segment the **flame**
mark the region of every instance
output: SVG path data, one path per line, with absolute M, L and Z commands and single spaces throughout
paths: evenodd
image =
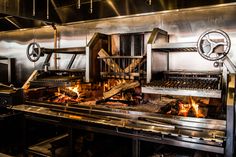
M 199 104 L 196 103 L 192 97 L 189 97 L 189 102 L 188 104 L 184 104 L 180 102 L 179 102 L 178 106 L 179 104 L 179 110 L 178 115 L 181 115 L 186 117 L 186 115 L 187 117 L 189 112 L 192 108 L 192 112 L 193 111 L 195 116 L 199 118 L 200 117 L 205 117 L 201 110 L 199 108 Z
M 204 116 L 199 108 L 199 104 L 195 104 L 197 103 L 192 99 L 194 98 L 190 97 L 190 102 L 191 104 L 196 117 L 204 117 Z
M 66 103 L 68 101 L 73 101 L 74 99 L 68 96 L 67 96 L 64 94 L 57 92 L 56 91 L 55 96 L 57 96 L 57 98 L 53 100 L 53 102 L 58 103 Z
M 179 105 L 179 110 L 178 115 L 182 115 L 186 117 L 187 116 L 189 111 L 191 107 L 191 104 L 184 104 L 180 102 Z
M 56 93 L 55 91 L 55 95 L 57 98 L 52 101 L 56 103 L 60 103 L 75 102 L 79 102 L 81 101 L 80 96 L 80 91 L 79 93 L 80 87 L 80 86 L 78 83 L 77 85 L 69 87 L 65 87 L 64 89 L 66 89 L 70 91 L 72 91 L 72 92 L 77 94 L 77 97 L 76 98 L 72 97 L 65 93 L 62 92 L 64 91 L 60 88 L 59 87 Z
M 67 89 L 71 90 L 71 91 L 76 93 L 79 98 L 80 96 L 79 89 L 79 85 L 77 85 L 73 87 L 67 87 Z

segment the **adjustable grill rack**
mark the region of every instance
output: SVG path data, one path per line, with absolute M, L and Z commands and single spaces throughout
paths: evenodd
M 85 75 L 85 70 L 51 70 L 47 72 L 41 71 L 37 71 L 37 74 L 34 79 L 30 80 L 30 83 L 31 87 L 43 87 L 50 86 L 48 87 L 66 86 L 71 86 L 77 82 L 78 81 L 83 79 Z
M 181 54 L 188 53 L 190 54 L 197 53 L 197 42 L 169 43 L 168 33 L 162 30 L 155 28 L 152 33 L 147 45 L 147 84 L 142 85 L 142 92 L 147 93 L 165 95 L 169 95 L 192 96 L 200 97 L 217 98 L 222 102 L 221 106 L 226 108 L 226 113 L 222 113 L 226 115 L 226 128 L 225 132 L 226 134 L 225 145 L 221 146 L 223 147 L 225 156 L 233 156 L 235 147 L 233 143 L 235 139 L 234 134 L 235 121 L 231 119 L 235 116 L 235 97 L 233 96 L 235 92 L 235 74 L 228 74 L 228 72 L 235 73 L 234 69 L 234 65 L 224 62 L 223 68 L 219 68 L 217 72 L 211 72 L 207 71 L 203 72 L 192 72 L 182 71 L 170 72 L 170 66 L 169 62 L 170 56 L 176 55 L 180 52 Z M 164 77 L 155 77 L 157 73 L 161 71 L 153 68 L 153 61 L 155 64 L 155 57 L 160 56 L 163 55 L 166 57 L 161 61 L 166 64 L 162 67 L 162 71 L 165 71 Z M 176 66 L 172 71 L 176 70 L 180 70 Z M 190 69 L 190 67 L 186 68 L 186 69 Z M 226 56 L 226 61 L 228 60 Z
M 168 43 L 168 33 L 162 30 L 156 28 L 154 29 L 148 42 L 147 49 L 147 84 L 142 87 L 142 93 L 159 94 L 170 95 L 191 96 L 204 97 L 217 98 L 221 98 L 222 93 L 221 89 L 222 79 L 221 72 L 208 72 L 210 71 L 202 72 L 192 72 L 182 71 L 170 72 L 169 67 L 169 52 L 197 52 L 197 43 L 195 42 L 172 43 Z M 157 53 L 159 52 L 165 52 L 167 55 L 167 75 L 163 78 L 156 80 L 153 77 L 152 70 L 153 72 L 152 65 L 153 60 L 152 57 L 152 53 Z M 160 43 L 156 42 L 157 36 L 161 36 L 166 42 L 164 43 Z
M 164 78 L 160 80 L 154 80 L 147 84 L 142 87 L 142 92 L 145 93 L 155 94 L 172 95 L 193 96 L 204 97 L 217 98 L 221 98 L 222 91 L 221 90 L 221 76 L 219 73 L 207 72 L 209 73 L 185 72 L 168 72 L 170 73 L 166 73 Z

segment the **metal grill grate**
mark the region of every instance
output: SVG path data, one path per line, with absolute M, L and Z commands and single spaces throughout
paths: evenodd
M 146 85 L 147 86 L 152 86 L 164 88 L 175 88 L 180 89 L 178 88 L 185 89 L 205 89 L 209 90 L 213 89 L 217 89 L 219 88 L 218 86 L 219 82 L 218 80 L 208 79 L 202 80 L 204 79 L 170 79 L 166 80 L 162 80 L 154 81 Z

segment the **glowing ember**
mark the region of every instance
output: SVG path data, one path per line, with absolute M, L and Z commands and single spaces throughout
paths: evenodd
M 53 102 L 58 103 L 65 103 L 69 101 L 76 102 L 76 99 L 70 98 L 72 97 L 67 96 L 64 94 L 57 92 L 56 91 L 55 96 L 56 96 L 58 97 L 54 100 L 53 101 Z
M 73 87 L 68 87 L 66 88 L 76 93 L 78 97 L 80 97 L 79 90 L 79 85 L 77 85 Z
M 179 103 L 179 111 L 178 115 L 182 115 L 186 117 L 187 116 L 189 111 L 191 107 L 191 104 L 184 104 L 180 102 Z
M 70 87 L 58 88 L 58 90 L 59 91 L 55 92 L 55 95 L 57 98 L 53 100 L 53 102 L 58 103 L 76 102 L 80 102 L 81 101 L 80 94 L 79 89 L 80 91 L 80 86 L 78 83 L 77 85 Z

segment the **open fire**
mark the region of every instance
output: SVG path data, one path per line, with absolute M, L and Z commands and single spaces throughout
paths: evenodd
M 48 100 L 48 101 L 56 103 L 80 103 L 82 102 L 94 100 L 100 98 L 98 97 L 102 97 L 101 93 L 102 89 L 99 85 L 85 84 L 78 82 L 76 85 L 68 87 L 58 87 L 55 92 L 55 90 L 54 89 L 53 95 Z
M 58 103 L 74 102 L 79 102 L 81 101 L 79 88 L 79 84 L 76 85 L 72 87 L 70 87 L 60 88 L 59 86 L 57 92 L 55 92 L 56 99 L 53 100 L 53 102 Z
M 169 96 L 155 97 L 153 101 L 151 97 L 147 97 L 145 101 L 146 94 L 142 95 L 138 81 L 122 80 L 117 80 L 108 80 L 102 84 L 84 84 L 79 82 L 73 86 L 69 87 L 61 87 L 50 89 L 43 92 L 43 96 L 41 96 L 40 101 L 46 101 L 54 103 L 63 104 L 74 104 L 78 103 L 82 105 L 96 105 L 109 107 L 114 108 L 131 109 L 137 111 L 149 112 L 165 114 L 183 116 L 188 117 L 186 116 L 194 117 L 203 118 L 207 116 L 208 109 L 209 99 L 205 98 L 189 97 L 171 97 Z M 35 93 L 35 98 L 37 97 L 37 93 Z
M 192 116 L 200 118 L 202 118 L 206 117 L 207 113 L 207 108 L 201 107 L 200 108 L 200 104 L 195 101 L 192 97 L 188 97 L 188 102 L 181 100 L 172 101 L 166 105 L 162 107 L 161 107 L 160 111 L 161 113 L 175 115 L 188 117 L 186 116 Z
M 189 102 L 188 104 L 184 104 L 181 102 L 179 102 L 179 110 L 178 115 L 181 115 L 186 117 L 190 111 L 191 109 L 194 113 L 195 117 L 201 117 L 199 118 L 205 117 L 202 113 L 201 109 L 199 108 L 199 104 L 196 103 L 192 97 L 189 97 Z

